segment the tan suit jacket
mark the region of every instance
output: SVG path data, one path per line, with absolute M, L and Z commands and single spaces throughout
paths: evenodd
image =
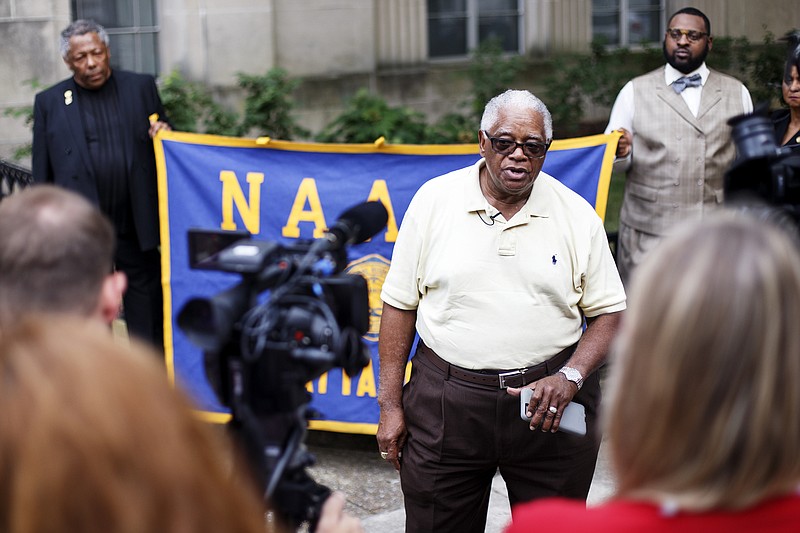
M 736 154 L 730 135 L 731 129 L 726 122 L 732 117 L 743 113 L 742 102 L 742 84 L 736 79 L 712 70 L 703 88 L 698 116 L 694 117 L 682 97 L 664 83 L 664 68 L 659 68 L 633 80 L 635 109 L 633 121 L 634 132 L 631 168 L 628 173 L 620 217 L 621 222 L 639 231 L 659 236 L 667 234 L 678 222 L 700 218 L 706 212 L 719 206 L 723 199 L 723 176 Z

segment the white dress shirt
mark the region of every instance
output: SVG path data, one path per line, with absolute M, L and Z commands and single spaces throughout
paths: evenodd
M 608 124 L 605 131 L 606 134 L 624 127 L 634 135 L 633 121 L 635 108 L 633 80 L 630 80 L 620 91 L 612 108 Z M 688 87 L 680 93 L 692 114 L 696 117 L 699 111 L 702 89 L 708 79 L 709 73 L 708 68 L 704 62 L 699 68 L 689 73 L 685 74 L 668 64 L 665 65 L 664 76 L 665 85 L 670 86 L 674 81 L 683 76 L 690 76 L 696 73 L 701 75 L 701 85 L 696 87 Z M 753 103 L 749 92 L 743 84 L 741 95 L 743 109 L 748 113 L 753 112 Z M 630 163 L 630 154 L 625 158 L 619 158 L 615 164 L 615 170 L 626 170 Z

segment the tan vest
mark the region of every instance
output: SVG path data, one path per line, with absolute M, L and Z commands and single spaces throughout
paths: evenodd
M 711 70 L 703 89 L 698 115 L 694 117 L 682 97 L 664 83 L 664 67 L 633 79 L 635 112 L 633 119 L 634 129 L 632 163 L 628 172 L 620 218 L 622 222 L 637 230 L 656 235 L 666 235 L 678 222 L 700 218 L 705 213 L 719 206 L 723 198 L 723 175 L 735 157 L 735 149 L 730 137 L 731 129 L 726 123 L 729 118 L 744 113 L 741 96 L 743 84 L 731 77 Z

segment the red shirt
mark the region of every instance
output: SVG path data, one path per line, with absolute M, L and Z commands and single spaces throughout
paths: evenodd
M 513 523 L 507 528 L 505 533 L 552 531 L 589 531 L 593 533 L 644 532 L 650 533 L 671 532 L 689 533 L 730 532 L 800 532 L 800 493 L 767 501 L 742 511 L 713 511 L 701 513 L 678 512 L 671 515 L 663 513 L 659 506 L 649 503 L 615 500 L 599 506 L 587 508 L 583 502 L 561 499 L 546 499 L 516 506 L 513 512 Z

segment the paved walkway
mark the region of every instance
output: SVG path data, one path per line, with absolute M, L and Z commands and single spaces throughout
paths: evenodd
M 309 450 L 317 457 L 317 464 L 309 470 L 315 480 L 333 489 L 343 491 L 348 497 L 347 511 L 360 517 L 367 533 L 403 533 L 405 521 L 399 478 L 392 466 L 381 459 L 373 436 L 339 434 L 315 431 L 309 433 L 307 441 Z M 496 476 L 494 480 L 486 531 L 488 533 L 500 533 L 511 518 L 505 485 L 501 477 Z M 610 496 L 613 490 L 613 481 L 609 471 L 604 446 L 601 446 L 600 457 L 589 496 L 589 505 L 597 504 Z

